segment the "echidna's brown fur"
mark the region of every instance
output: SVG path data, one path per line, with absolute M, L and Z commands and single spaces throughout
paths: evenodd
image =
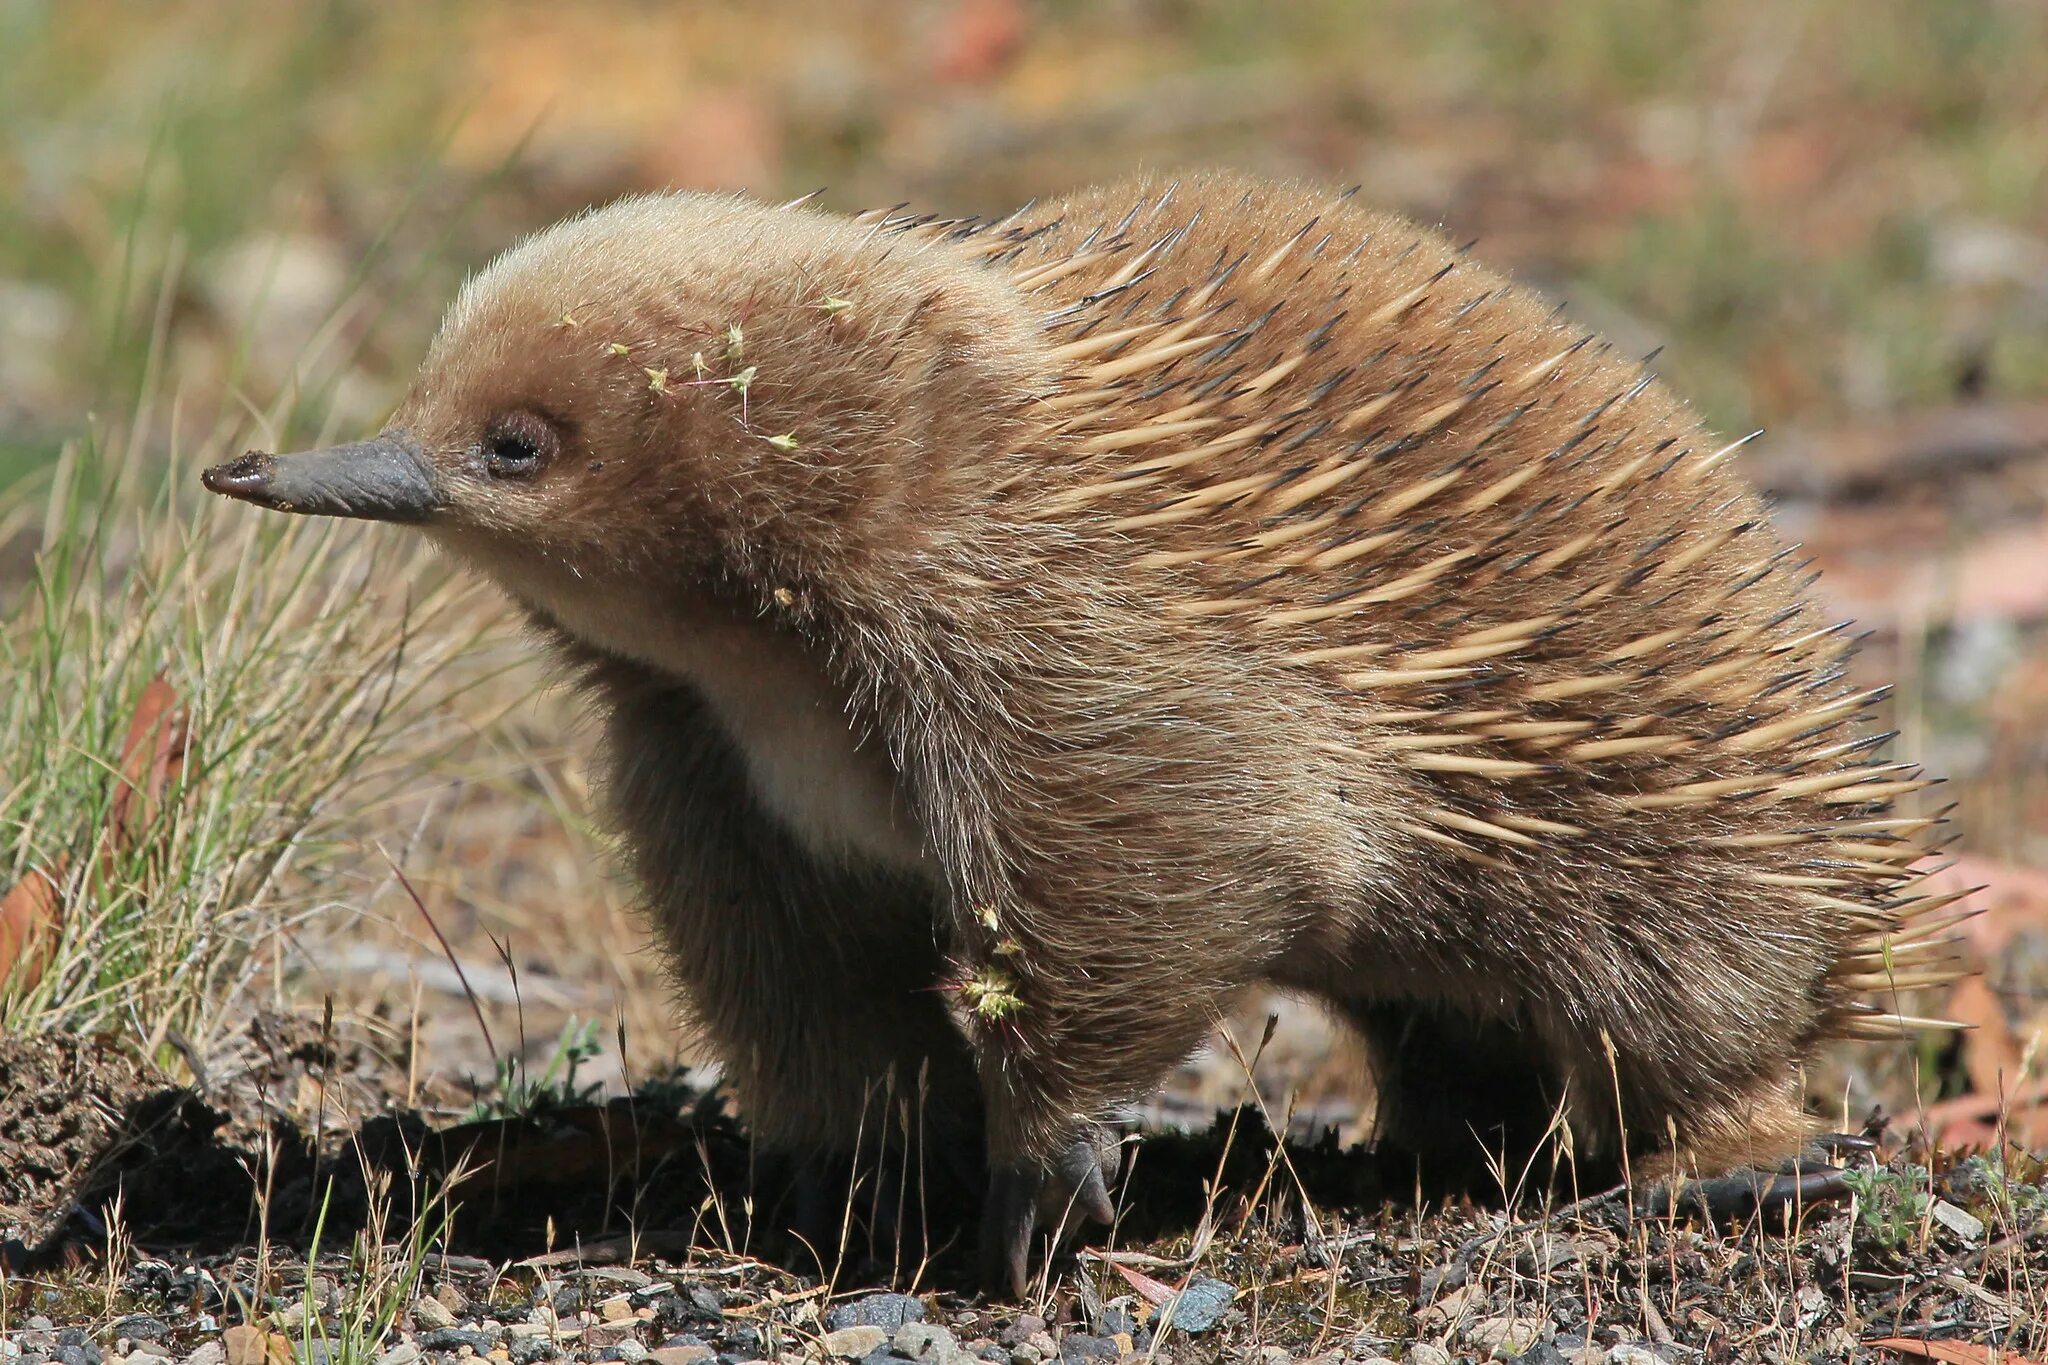
M 1716 440 L 1656 381 L 1431 233 L 1320 190 L 1222 177 L 1118 184 L 990 223 L 829 214 L 689 195 L 631 201 L 551 230 L 506 256 L 464 294 L 395 422 L 433 454 L 451 493 L 433 534 L 504 581 L 579 661 L 611 714 L 612 799 L 692 1003 L 764 1133 L 789 1142 L 850 1141 L 872 1078 L 933 1063 L 934 1110 L 973 1111 L 976 1080 L 997 1161 L 1049 1160 L 1084 1121 L 1144 1094 L 1248 988 L 1265 981 L 1323 996 L 1366 1028 L 1380 1066 L 1384 1120 L 1412 1142 L 1470 1141 L 1471 1127 L 1540 1132 L 1548 1099 L 1567 1095 L 1582 1151 L 1629 1131 L 1717 1165 L 1780 1153 L 1802 1130 L 1793 1071 L 1826 1037 L 1884 1037 L 1912 1024 L 1861 1000 L 1950 976 L 1942 908 L 1911 876 L 1932 822 L 1890 812 L 1917 776 L 1882 758 L 1843 667 L 1847 644 Z M 531 484 L 494 485 L 474 471 L 479 431 L 509 409 L 537 411 L 564 433 L 565 455 Z M 823 715 L 838 741 L 786 738 Z

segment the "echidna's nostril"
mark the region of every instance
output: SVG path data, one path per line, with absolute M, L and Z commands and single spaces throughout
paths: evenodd
M 210 491 L 228 496 L 246 499 L 260 498 L 270 487 L 274 465 L 273 456 L 252 450 L 233 460 L 206 469 L 201 476 L 203 485 Z

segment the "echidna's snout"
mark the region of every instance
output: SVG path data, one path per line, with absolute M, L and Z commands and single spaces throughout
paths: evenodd
M 202 482 L 211 491 L 278 511 L 412 523 L 428 518 L 444 504 L 443 495 L 433 471 L 416 443 L 402 433 L 388 432 L 373 439 L 314 451 L 286 454 L 250 453 L 203 471 Z

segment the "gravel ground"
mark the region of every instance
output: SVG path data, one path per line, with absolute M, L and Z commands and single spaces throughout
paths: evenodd
M 884 1214 L 879 1176 L 838 1213 L 838 1249 L 777 1227 L 802 1177 L 755 1154 L 714 1093 L 677 1089 L 630 1104 L 562 1105 L 514 1118 L 440 1125 L 415 1112 L 388 1113 L 351 1131 L 305 1134 L 260 1109 L 218 1110 L 76 1040 L 0 1039 L 0 1365 L 412 1365 L 416 1362 L 831 1362 L 1030 1365 L 1129 1360 L 1585 1362 L 1979 1360 L 2039 1358 L 2048 1347 L 2048 1188 L 2042 1163 L 2021 1153 L 1934 1160 L 1881 1132 L 1877 1151 L 1851 1154 L 1829 1197 L 1792 1211 L 1722 1210 L 1709 1222 L 1670 1219 L 1624 1190 L 1572 1200 L 1569 1178 L 1514 1202 L 1414 1197 L 1367 1152 L 1326 1139 L 1276 1146 L 1253 1111 L 1221 1115 L 1207 1132 L 1140 1135 L 1113 1236 L 1096 1229 L 1027 1305 L 988 1302 L 970 1291 L 973 1191 L 932 1185 L 915 1217 Z M 482 1153 L 494 1164 L 455 1187 L 453 1219 L 431 1193 L 439 1179 Z M 924 1257 L 887 1238 L 889 1227 L 927 1229 Z M 860 1171 L 825 1171 L 825 1189 Z
M 412 1365 L 416 1362 L 652 1361 L 662 1365 L 755 1361 L 1031 1365 L 1107 1360 L 1379 1361 L 1599 1361 L 1627 1365 L 1719 1360 L 1887 1360 L 1884 1351 L 1971 1341 L 2038 1353 L 2044 1334 L 2039 1305 L 2048 1252 L 2042 1219 L 2006 1234 L 1959 1219 L 1917 1249 L 1881 1253 L 1857 1236 L 1859 1215 L 1842 1208 L 1816 1213 L 1797 1236 L 1745 1235 L 1580 1217 L 1512 1222 L 1497 1213 L 1440 1214 L 1397 1226 L 1355 1226 L 1314 1243 L 1280 1245 L 1284 1220 L 1235 1231 L 1212 1260 L 1232 1280 L 1169 1266 L 1152 1251 L 1090 1258 L 1029 1310 L 942 1293 L 844 1292 L 746 1258 L 703 1254 L 609 1266 L 577 1264 L 569 1252 L 507 1265 L 462 1255 L 426 1256 L 415 1292 L 381 1299 L 389 1320 L 363 1310 L 378 1295 L 340 1254 L 261 1266 L 249 1255 L 204 1265 L 140 1259 L 115 1279 L 94 1268 L 13 1279 L 0 1357 L 13 1365 L 106 1365 L 112 1359 L 192 1365 Z

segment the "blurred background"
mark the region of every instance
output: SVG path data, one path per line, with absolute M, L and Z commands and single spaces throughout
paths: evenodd
M 1655 366 L 1725 432 L 1768 428 L 1747 464 L 1825 572 L 1821 589 L 1871 633 L 1861 663 L 1872 682 L 1892 680 L 1899 750 L 1951 779 L 1936 803 L 1958 802 L 1956 888 L 1983 885 L 1971 940 L 1989 976 L 1919 1005 L 1977 1025 L 1962 1041 L 1845 1054 L 1814 1087 L 1846 1110 L 1929 1102 L 1960 1133 L 2006 1106 L 2048 1140 L 2036 1050 L 2048 1022 L 2048 718 L 2048 6 L 2029 0 L 1509 0 L 1450 6 L 1435 0 L 831 0 L 827 3 L 178 3 L 0 0 L 0 484 L 10 486 L 0 592 L 18 622 L 49 620 L 46 562 L 81 501 L 134 500 L 99 592 L 118 605 L 126 572 L 173 584 L 211 554 L 269 555 L 237 521 L 191 512 L 174 552 L 151 559 L 151 508 L 182 509 L 190 470 L 211 452 L 371 429 L 397 397 L 462 275 L 529 230 L 622 192 L 685 185 L 787 198 L 822 188 L 825 206 L 989 213 L 1135 168 L 1223 164 L 1338 183 L 1449 232 Z M 659 972 L 587 819 L 575 721 L 482 598 L 455 613 L 469 637 L 439 660 L 462 685 L 420 689 L 396 742 L 386 712 L 372 787 L 341 766 L 299 791 L 258 877 L 227 878 L 249 851 L 195 843 L 188 877 L 130 897 L 144 918 L 186 894 L 193 927 L 251 915 L 228 946 L 189 926 L 222 1003 L 153 1022 L 108 974 L 104 916 L 38 909 L 34 878 L 83 887 L 79 846 L 122 835 L 105 773 L 132 774 L 153 676 L 202 752 L 255 705 L 219 692 L 222 654 L 159 639 L 162 657 L 78 670 L 15 634 L 7 657 L 45 689 L 0 746 L 15 923 L 45 925 L 73 951 L 47 967 L 19 952 L 12 1018 L 132 1030 L 171 1064 L 220 1071 L 312 1020 L 360 1054 L 359 1100 L 453 1106 L 507 1054 L 558 1058 L 566 1026 L 590 1078 L 615 1086 L 686 1055 Z M 1354 1132 L 1367 1110 L 1356 1058 L 1291 1009 L 1259 1083 Z M 71 824 L 38 816 L 66 706 L 85 715 Z M 435 566 L 384 555 L 361 574 L 385 605 L 439 591 Z M 1242 1081 L 1224 1065 L 1191 1068 L 1161 1109 L 1193 1115 Z M 158 797 L 220 780 L 170 759 L 128 785 Z

